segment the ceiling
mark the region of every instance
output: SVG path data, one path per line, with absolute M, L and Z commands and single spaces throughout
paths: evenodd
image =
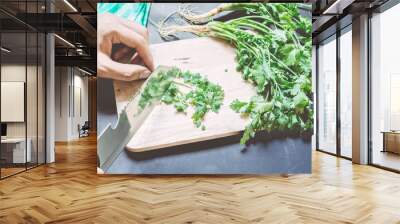
M 352 18 L 366 12 L 371 11 L 377 8 L 387 2 L 389 0 L 316 0 L 313 4 L 313 16 L 312 20 L 313 24 L 313 43 L 317 43 L 321 40 L 331 35 L 338 29 L 340 29 L 349 24 L 351 24 Z
M 37 33 L 49 32 L 53 32 L 57 34 L 55 42 L 56 66 L 61 65 L 78 66 L 94 74 L 96 70 L 96 7 L 97 1 L 91 0 L 48 0 L 46 5 L 46 0 L 0 0 L 0 24 L 2 32 L 2 45 L 12 50 L 6 56 L 12 61 L 23 60 L 27 54 L 29 59 L 36 55 L 37 48 L 36 39 L 33 40 Z M 28 33 L 30 32 L 36 33 L 34 35 Z M 43 46 L 39 45 L 39 48 Z

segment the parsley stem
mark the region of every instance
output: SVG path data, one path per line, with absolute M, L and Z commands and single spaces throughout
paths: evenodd
M 235 99 L 230 105 L 232 109 L 242 115 L 250 117 L 250 122 L 246 127 L 240 142 L 244 144 L 255 135 L 256 131 L 264 130 L 295 131 L 303 132 L 311 129 L 313 125 L 313 112 L 311 100 L 311 50 L 312 46 L 311 35 L 312 26 L 311 21 L 299 14 L 299 4 L 289 3 L 278 3 L 274 4 L 262 3 L 226 3 L 209 12 L 198 15 L 190 14 L 190 18 L 183 15 L 186 19 L 195 24 L 200 20 L 205 21 L 203 25 L 175 26 L 168 30 L 169 35 L 178 32 L 190 32 L 200 36 L 208 36 L 227 41 L 236 49 L 237 70 L 242 73 L 242 77 L 256 88 L 257 94 L 246 103 Z M 222 22 L 212 20 L 213 16 L 223 11 L 235 11 L 240 10 L 247 15 Z M 203 116 L 204 112 L 200 109 L 196 115 Z M 200 125 L 201 119 L 196 119 L 196 126 Z

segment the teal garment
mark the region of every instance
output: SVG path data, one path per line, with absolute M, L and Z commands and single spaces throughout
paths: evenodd
M 135 21 L 135 22 L 144 26 L 148 25 L 147 24 L 148 19 L 150 10 L 150 3 L 98 3 L 97 6 L 97 10 L 98 14 L 109 13 L 116 15 L 120 17 L 131 21 Z

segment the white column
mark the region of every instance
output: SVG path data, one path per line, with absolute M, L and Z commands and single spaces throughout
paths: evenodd
M 46 39 L 47 50 L 46 55 L 47 66 L 46 69 L 46 81 L 47 89 L 46 96 L 47 94 L 46 103 L 46 116 L 47 114 L 46 121 L 46 141 L 47 145 L 46 152 L 46 163 L 51 163 L 55 161 L 55 147 L 54 143 L 55 125 L 55 69 L 54 71 L 55 63 L 55 59 L 54 50 L 55 46 L 54 41 L 54 34 L 47 34 Z
M 50 163 L 55 162 L 55 146 L 54 142 L 55 128 L 55 47 L 54 34 L 50 33 L 46 35 L 46 163 Z M 51 1 L 46 1 L 47 12 L 54 12 L 54 7 Z
M 352 102 L 352 162 L 359 164 L 367 164 L 368 160 L 368 15 L 362 15 L 361 16 L 353 20 L 352 29 L 353 33 L 352 38 L 353 53 L 352 58 L 353 79 L 352 80 L 352 93 L 353 97 Z

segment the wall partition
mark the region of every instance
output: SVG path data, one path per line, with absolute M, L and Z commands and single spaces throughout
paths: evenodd
M 31 141 L 27 142 L 27 137 L 26 106 L 26 83 L 27 78 L 26 51 L 26 32 L 20 32 L 8 33 L 2 32 L 1 37 L 2 56 L 1 57 L 1 104 L 0 108 L 1 112 L 1 124 L 2 128 L 0 149 L 1 151 L 1 178 L 26 170 L 26 165 L 31 162 Z
M 26 24 L 21 19 L 27 13 L 37 13 L 43 9 L 40 1 L 1 1 L 0 6 L 0 43 L 1 51 L 0 62 L 1 102 L 0 109 L 1 133 L 0 156 L 0 178 L 2 179 L 42 164 L 46 162 L 45 143 L 45 91 L 46 87 L 45 80 L 45 34 Z M 7 11 L 13 9 L 16 11 Z

